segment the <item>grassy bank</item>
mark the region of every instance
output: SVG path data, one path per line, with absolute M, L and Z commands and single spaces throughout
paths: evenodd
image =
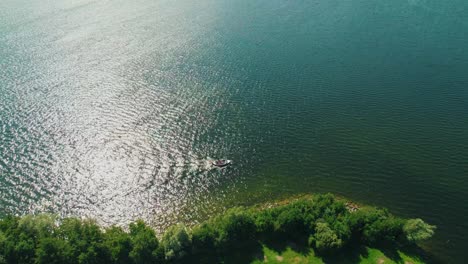
M 168 228 L 158 240 L 154 230 L 141 221 L 130 224 L 127 231 L 115 226 L 102 228 L 92 221 L 72 218 L 60 219 L 47 215 L 16 217 L 6 217 L 0 221 L 0 263 L 259 263 L 263 261 L 270 263 L 380 263 L 421 263 L 425 261 L 417 250 L 416 242 L 429 238 L 433 235 L 435 227 L 429 225 L 420 219 L 404 219 L 394 216 L 384 209 L 359 206 L 328 194 L 301 197 L 248 208 L 242 207 L 234 208 L 201 224 L 188 229 L 183 225 L 176 225 Z

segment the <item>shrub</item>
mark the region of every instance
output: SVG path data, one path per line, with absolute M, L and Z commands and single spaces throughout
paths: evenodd
M 190 254 L 191 245 L 191 241 L 186 229 L 185 225 L 176 225 L 171 227 L 165 232 L 160 244 L 163 248 L 165 253 L 165 257 L 167 260 L 180 259 L 189 254 Z
M 434 231 L 436 228 L 436 226 L 430 225 L 426 223 L 421 219 L 417 218 L 419 219 L 410 219 L 405 223 L 403 227 L 403 231 L 405 235 L 407 240 L 411 242 L 415 242 L 428 239 L 432 237 L 434 235 Z

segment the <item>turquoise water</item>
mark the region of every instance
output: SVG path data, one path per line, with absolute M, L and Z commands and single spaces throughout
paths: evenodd
M 140 217 L 162 227 L 177 221 L 195 222 L 233 205 L 245 205 L 304 192 L 334 192 L 362 202 L 385 207 L 404 217 L 420 217 L 438 226 L 437 236 L 423 246 L 447 263 L 463 263 L 468 256 L 465 249 L 468 245 L 468 207 L 466 203 L 468 167 L 468 2 L 424 0 L 392 1 L 279 1 L 275 0 L 249 1 L 152 1 L 148 0 L 84 1 L 47 1 L 1 0 L 0 6 L 0 212 L 17 214 L 43 212 L 94 217 L 104 224 L 123 224 Z M 224 170 L 211 169 L 210 160 L 221 157 L 233 159 L 236 165 Z

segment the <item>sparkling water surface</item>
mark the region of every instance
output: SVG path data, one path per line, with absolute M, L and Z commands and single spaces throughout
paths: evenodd
M 447 263 L 462 263 L 467 258 L 468 212 L 468 65 L 468 2 L 459 0 L 449 1 L 421 0 L 290 1 L 270 0 L 247 1 L 79 0 L 51 1 L 0 0 L 0 214 L 52 212 L 65 216 L 93 217 L 103 224 L 125 224 L 140 217 L 160 228 L 179 221 L 193 224 L 230 206 L 252 204 L 299 193 L 332 192 L 361 202 L 386 207 L 403 217 L 420 217 L 438 226 L 437 236 L 423 246 Z M 216 158 L 234 159 L 235 165 L 225 170 L 213 169 L 209 161 Z

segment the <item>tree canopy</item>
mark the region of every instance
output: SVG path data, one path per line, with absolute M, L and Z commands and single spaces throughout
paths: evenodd
M 406 236 L 407 241 L 415 242 L 425 240 L 430 238 L 434 235 L 436 227 L 437 226 L 430 225 L 426 223 L 421 219 L 417 218 L 419 219 L 411 219 L 407 220 L 403 227 L 403 231 Z

